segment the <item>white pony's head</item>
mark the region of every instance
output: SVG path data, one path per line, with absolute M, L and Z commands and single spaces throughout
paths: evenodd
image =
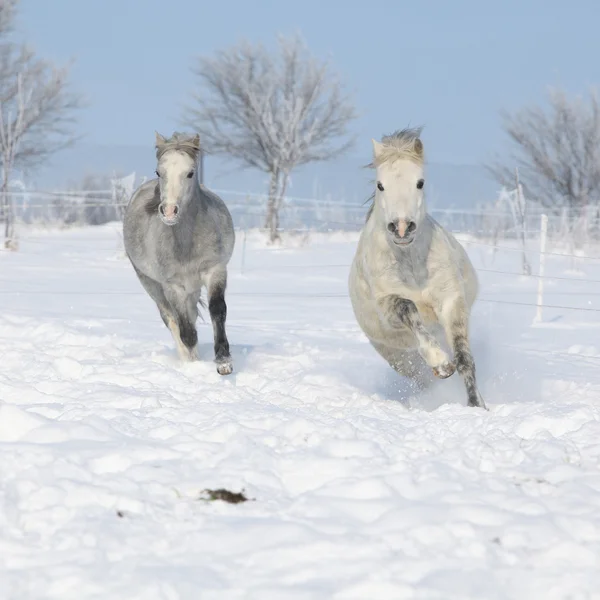
M 158 207 L 159 218 L 167 225 L 176 225 L 193 195 L 194 188 L 198 185 L 196 172 L 200 143 L 199 135 L 187 136 L 177 133 L 168 139 L 156 132 L 156 150 L 157 164 L 156 173 L 159 182 L 160 196 L 160 203 Z
M 381 142 L 373 140 L 374 159 L 370 166 L 376 168 L 376 185 L 373 208 L 380 216 L 392 242 L 398 246 L 407 246 L 413 242 L 426 215 L 426 209 L 424 195 L 424 159 L 423 144 L 420 138 L 421 128 L 405 129 L 384 137 Z

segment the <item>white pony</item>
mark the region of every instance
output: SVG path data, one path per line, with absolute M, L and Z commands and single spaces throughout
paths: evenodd
M 470 349 L 468 329 L 470 311 L 478 292 L 477 276 L 465 251 L 455 238 L 427 214 L 424 195 L 424 152 L 419 129 L 406 129 L 384 137 L 381 143 L 373 140 L 374 160 L 369 166 L 376 169 L 376 188 L 349 275 L 349 292 L 355 316 L 360 326 L 378 353 L 400 374 L 413 380 L 421 389 L 433 381 L 431 374 L 443 379 L 449 377 L 457 370 L 465 384 L 469 406 L 487 408 L 477 388 L 475 366 Z M 452 361 L 437 339 L 441 329 L 455 357 Z

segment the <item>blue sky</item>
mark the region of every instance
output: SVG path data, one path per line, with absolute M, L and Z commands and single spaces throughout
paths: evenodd
M 180 109 L 194 83 L 189 70 L 195 55 L 209 54 L 244 37 L 272 44 L 277 33 L 301 32 L 314 54 L 330 59 L 354 93 L 360 117 L 354 128 L 360 137 L 354 155 L 369 159 L 370 138 L 409 124 L 425 124 L 424 138 L 429 161 L 477 166 L 504 143 L 497 112 L 502 108 L 512 109 L 531 102 L 543 102 L 547 85 L 559 85 L 571 92 L 582 93 L 600 77 L 600 3 L 594 0 L 505 0 L 494 2 L 483 0 L 372 0 L 360 3 L 349 0 L 229 0 L 223 1 L 171 0 L 22 0 L 19 24 L 22 33 L 42 54 L 61 62 L 74 58 L 73 85 L 86 95 L 91 105 L 82 116 L 81 126 L 89 144 L 152 146 L 154 128 L 164 133 L 177 128 Z

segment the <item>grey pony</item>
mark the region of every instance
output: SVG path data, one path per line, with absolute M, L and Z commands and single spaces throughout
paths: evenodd
M 198 304 L 204 305 L 201 299 L 202 288 L 207 288 L 209 314 L 213 325 L 215 360 L 218 374 L 226 375 L 234 371 L 226 330 L 227 305 L 225 299 L 227 283 L 227 266 L 234 248 L 235 236 L 231 214 L 222 199 L 198 182 L 197 167 L 200 145 L 199 135 L 189 136 L 178 133 L 167 139 L 156 132 L 157 177 L 144 183 L 134 192 L 125 211 L 123 229 L 125 251 L 143 288 L 156 303 L 162 320 L 171 332 L 181 359 L 187 361 L 197 360 L 197 332 Z

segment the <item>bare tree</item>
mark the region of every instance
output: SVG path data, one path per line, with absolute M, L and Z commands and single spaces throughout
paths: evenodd
M 14 211 L 9 192 L 10 177 L 15 167 L 33 166 L 46 160 L 56 152 L 71 145 L 77 138 L 72 134 L 76 111 L 84 105 L 79 95 L 70 92 L 68 83 L 69 67 L 56 67 L 47 61 L 40 59 L 29 47 L 13 43 L 10 38 L 18 0 L 0 0 L 0 159 L 2 163 L 2 205 L 5 224 L 5 247 L 15 249 L 16 243 L 14 224 Z
M 348 126 L 356 116 L 354 106 L 344 92 L 341 84 L 328 65 L 312 56 L 298 36 L 288 39 L 280 37 L 277 54 L 271 54 L 262 45 L 243 42 L 210 58 L 199 58 L 194 73 L 199 81 L 200 89 L 184 113 L 184 123 L 200 133 L 203 144 L 208 152 L 230 156 L 245 167 L 256 168 L 268 174 L 270 178 L 265 226 L 269 230 L 271 242 L 278 239 L 279 213 L 292 169 L 308 163 L 332 159 L 349 149 L 355 141 L 349 135 Z
M 515 169 L 517 167 L 526 196 L 557 213 L 566 207 L 575 216 L 581 216 L 590 202 L 596 204 L 600 201 L 600 104 L 594 90 L 590 91 L 589 99 L 570 98 L 561 90 L 551 90 L 549 94 L 549 105 L 547 110 L 540 106 L 527 107 L 513 114 L 502 113 L 503 127 L 512 143 L 512 150 L 506 158 L 487 165 L 487 169 L 498 182 L 509 189 L 513 187 Z

